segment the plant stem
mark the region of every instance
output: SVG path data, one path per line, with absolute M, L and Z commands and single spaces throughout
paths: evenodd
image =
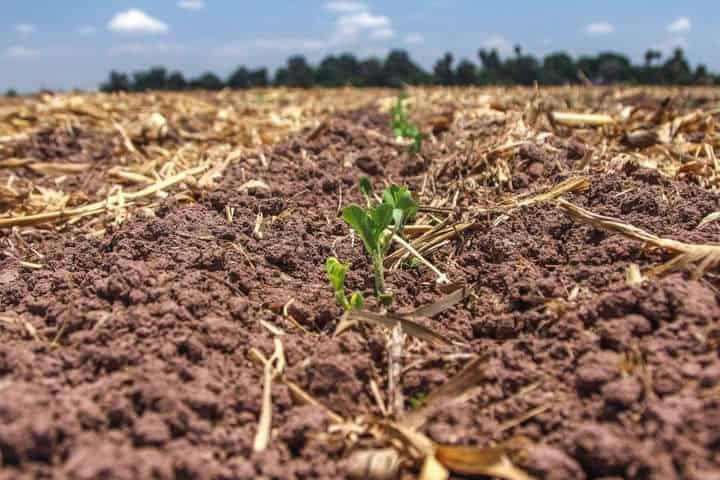
M 378 298 L 382 298 L 385 294 L 384 273 L 383 255 L 373 255 L 373 266 L 375 286 L 375 294 Z
M 348 310 L 349 308 L 349 302 L 346 297 L 343 291 L 336 291 L 335 293 L 336 301 L 343 309 Z
M 396 326 L 392 328 L 388 348 L 388 408 L 396 420 L 402 418 L 404 409 L 404 399 L 402 389 L 402 372 L 403 348 L 405 336 L 403 333 L 402 323 L 398 322 Z

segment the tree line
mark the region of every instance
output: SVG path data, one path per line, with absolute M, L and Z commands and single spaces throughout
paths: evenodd
M 363 87 L 401 87 L 405 85 L 434 85 L 457 86 L 485 85 L 557 85 L 585 83 L 602 84 L 624 83 L 670 85 L 720 85 L 720 75 L 711 72 L 702 64 L 692 69 L 682 49 L 678 48 L 666 59 L 659 50 L 647 50 L 642 64 L 634 64 L 623 54 L 608 52 L 574 58 L 563 52 L 550 53 L 541 59 L 523 52 L 522 47 L 516 46 L 513 55 L 503 59 L 496 49 L 480 49 L 477 53 L 479 64 L 464 58 L 456 63 L 453 54 L 447 53 L 436 62 L 431 72 L 424 70 L 403 50 L 393 50 L 383 59 L 372 57 L 361 60 L 349 53 L 327 56 L 316 65 L 312 65 L 302 55 L 293 56 L 271 76 L 267 68 L 251 69 L 241 66 L 224 79 L 211 71 L 187 80 L 179 71 L 169 72 L 165 67 L 154 67 L 129 74 L 113 71 L 100 87 L 102 91 L 187 90 L 195 89 L 216 90 L 225 88 L 238 89 L 273 86 L 299 87 L 303 88 L 352 86 Z

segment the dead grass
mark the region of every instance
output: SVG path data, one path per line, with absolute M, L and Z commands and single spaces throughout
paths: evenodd
M 563 198 L 590 188 L 593 173 L 640 167 L 653 169 L 669 179 L 688 179 L 716 192 L 720 185 L 718 105 L 687 106 L 693 97 L 677 89 L 602 89 L 573 87 L 553 89 L 410 89 L 410 102 L 420 124 L 440 128 L 458 127 L 451 146 L 431 131 L 425 143 L 437 148 L 417 194 L 423 206 L 414 224 L 406 226 L 400 247 L 385 258 L 385 265 L 394 270 L 414 256 L 444 280 L 451 266 L 453 251 L 468 232 L 503 222 L 521 209 L 538 204 L 556 208 L 580 222 L 608 230 L 673 255 L 668 262 L 646 273 L 658 275 L 677 270 L 690 270 L 694 279 L 720 265 L 720 245 L 688 243 L 661 237 L 618 219 L 593 213 Z M 117 224 L 144 209 L 154 209 L 157 200 L 170 194 L 191 202 L 198 192 L 212 190 L 227 168 L 241 158 L 267 167 L 263 149 L 292 132 L 307 127 L 313 128 L 309 138 L 320 136 L 328 126 L 324 118 L 341 108 L 350 109 L 378 99 L 379 108 L 390 108 L 395 92 L 352 90 L 323 91 L 271 90 L 209 94 L 75 95 L 45 95 L 0 107 L 0 228 L 48 227 L 79 228 L 101 235 L 106 225 Z M 327 435 L 342 437 L 352 453 L 349 469 L 359 478 L 393 478 L 403 465 L 415 464 L 423 480 L 445 480 L 451 473 L 525 480 L 531 478 L 512 462 L 529 445 L 521 439 L 479 447 L 439 445 L 418 430 L 441 408 L 470 400 L 484 380 L 484 358 L 474 358 L 463 346 L 421 323 L 474 295 L 472 285 L 450 285 L 439 302 L 404 313 L 349 311 L 337 325 L 336 335 L 360 323 L 384 330 L 388 337 L 386 399 L 374 379 L 368 384 L 382 417 L 344 418 L 287 378 L 281 329 L 268 323 L 263 324 L 274 336 L 274 351 L 269 358 L 255 348 L 249 350 L 250 359 L 263 369 L 263 396 L 253 450 L 264 451 L 272 440 L 273 383 L 283 383 L 299 402 L 322 408 L 332 424 Z M 66 176 L 81 176 L 95 166 L 87 162 L 67 163 L 17 157 L 17 145 L 43 129 L 81 128 L 112 138 L 120 145 L 116 162 L 101 172 L 103 184 L 94 192 L 64 189 Z M 437 353 L 471 359 L 459 373 L 426 397 L 422 407 L 411 411 L 404 409 L 403 383 L 410 343 L 419 344 L 422 359 Z M 554 153 L 571 149 L 580 143 L 574 168 L 559 182 L 519 193 L 517 157 L 521 149 L 542 144 L 546 163 Z M 499 426 L 508 431 L 553 407 L 546 402 Z M 0 321 L 45 342 L 31 324 L 3 315 Z M 257 213 L 252 235 L 262 240 L 264 227 L 274 220 Z M 627 282 L 638 286 L 646 279 L 636 266 L 628 268 Z M 239 188 L 270 190 L 267 183 L 251 178 Z M 384 144 L 395 145 L 380 132 L 363 130 L 365 135 Z M 718 211 L 704 218 L 696 228 L 702 228 L 720 217 Z M 437 114 L 437 105 L 452 105 L 452 114 Z M 285 316 L 303 332 L 308 332 L 287 313 L 290 302 L 284 308 Z M 229 224 L 234 221 L 234 208 L 224 211 Z M 43 268 L 41 263 L 24 261 L 25 268 Z M 243 248 L 233 245 L 253 265 Z M 90 217 L 101 218 L 101 222 L 82 222 Z M 35 176 L 20 175 L 27 170 Z

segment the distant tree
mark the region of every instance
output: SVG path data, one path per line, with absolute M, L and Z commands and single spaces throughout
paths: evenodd
M 269 84 L 267 68 L 258 68 L 260 69 L 253 70 L 249 72 L 249 83 L 251 87 L 267 87 Z
M 392 50 L 386 57 L 383 67 L 383 82 L 384 86 L 394 87 L 398 88 L 406 84 L 420 85 L 429 83 L 431 79 L 430 75 L 413 62 L 406 51 L 402 50 Z
M 523 55 L 522 48 L 518 45 L 514 46 L 515 57 L 507 59 L 503 64 L 502 69 L 510 80 L 514 83 L 524 85 L 531 85 L 538 80 L 539 74 L 539 65 L 537 60 L 531 55 Z
M 504 79 L 501 71 L 502 69 L 502 64 L 497 50 L 493 49 L 489 51 L 481 48 L 478 52 L 478 56 L 481 62 L 482 68 L 478 75 L 478 83 L 483 85 L 508 83 L 507 79 Z
M 490 51 L 483 49 L 478 50 L 478 57 L 480 58 L 483 69 L 490 72 L 498 72 L 501 68 L 501 63 L 498 52 L 495 48 Z
M 377 57 L 371 57 L 359 63 L 359 70 L 360 84 L 364 86 L 369 86 L 376 87 L 384 85 L 383 70 L 382 62 Z
M 130 81 L 127 74 L 117 72 L 113 70 L 110 73 L 108 81 L 101 84 L 99 89 L 104 92 L 110 92 L 127 91 L 131 89 Z
M 709 74 L 706 66 L 702 64 L 697 66 L 693 75 L 692 83 L 696 85 L 704 85 L 708 86 L 713 84 L 714 80 L 713 75 Z
M 478 82 L 478 78 L 476 65 L 467 59 L 461 60 L 456 69 L 454 75 L 454 80 L 455 84 L 463 86 L 473 85 Z
M 167 88 L 167 70 L 163 67 L 153 67 L 146 71 L 138 71 L 133 74 L 133 90 L 137 91 L 154 90 L 163 90 Z
M 661 75 L 664 83 L 686 85 L 690 83 L 692 79 L 692 74 L 688 63 L 681 48 L 676 48 L 674 51 L 673 56 L 665 62 L 661 68 Z
M 169 90 L 178 91 L 184 90 L 188 87 L 187 82 L 181 72 L 175 71 L 170 74 L 167 78 L 165 87 Z
M 514 55 L 503 60 L 496 49 L 479 49 L 480 67 L 465 58 L 455 67 L 452 53 L 445 53 L 434 65 L 432 75 L 415 63 L 405 50 L 393 50 L 382 60 L 372 57 L 361 60 L 349 53 L 326 56 L 315 69 L 303 56 L 291 56 L 285 65 L 277 70 L 271 83 L 266 68 L 251 70 L 241 65 L 227 79 L 227 86 L 237 89 L 242 88 L 265 87 L 270 84 L 306 88 L 318 85 L 327 87 L 354 86 L 382 86 L 399 88 L 405 85 L 421 85 L 435 83 L 446 85 L 508 85 L 512 84 L 531 85 L 535 82 L 546 85 L 577 83 L 580 73 L 595 84 L 627 83 L 662 84 L 720 84 L 720 75 L 710 72 L 705 65 L 699 65 L 692 69 L 682 49 L 678 48 L 664 63 L 660 63 L 662 52 L 649 48 L 644 55 L 644 63 L 633 65 L 627 56 L 614 52 L 603 52 L 597 55 L 581 56 L 576 60 L 564 52 L 551 53 L 540 60 L 527 53 L 518 45 L 514 49 Z M 222 89 L 226 83 L 210 71 L 188 82 L 178 71 L 170 73 L 163 67 L 153 67 L 149 69 L 134 72 L 132 76 L 115 71 L 110 72 L 108 80 L 100 85 L 102 91 L 182 90 L 187 88 Z
M 651 67 L 653 62 L 653 61 L 658 60 L 662 57 L 662 53 L 658 50 L 654 49 L 648 49 L 645 53 L 644 57 L 645 59 L 645 66 L 647 67 Z
M 245 89 L 250 87 L 250 73 L 246 67 L 242 66 L 234 71 L 229 77 L 227 81 L 227 87 L 234 89 Z
M 323 59 L 317 69 L 315 79 L 317 84 L 322 86 L 331 87 L 350 85 L 363 85 L 360 74 L 360 64 L 354 55 L 346 53 L 336 57 L 331 55 Z
M 14 89 L 11 88 L 6 91 L 5 96 L 8 98 L 13 98 L 18 96 L 18 92 Z
M 595 83 L 608 84 L 633 81 L 635 77 L 633 68 L 629 60 L 626 56 L 611 52 L 604 52 L 594 57 L 582 56 L 578 61 L 578 67 Z
M 315 75 L 313 70 L 304 57 L 299 55 L 288 58 L 286 67 L 279 69 L 276 73 L 275 84 L 281 86 L 308 88 L 313 86 L 315 82 L 314 79 Z
M 436 62 L 433 71 L 435 79 L 435 82 L 441 85 L 451 85 L 455 84 L 454 71 L 452 66 L 454 59 L 451 53 L 447 52 L 443 57 Z
M 218 90 L 223 89 L 224 85 L 222 81 L 218 76 L 211 72 L 206 72 L 198 77 L 190 80 L 189 84 L 191 88 L 195 89 L 208 90 Z
M 558 85 L 571 83 L 575 83 L 577 72 L 577 66 L 570 56 L 563 52 L 556 52 L 545 56 L 540 72 L 539 79 L 540 83 L 552 85 Z

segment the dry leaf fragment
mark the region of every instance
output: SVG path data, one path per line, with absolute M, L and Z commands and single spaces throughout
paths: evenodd
M 416 429 L 422 426 L 432 414 L 442 407 L 446 407 L 451 404 L 465 401 L 468 397 L 484 378 L 485 374 L 485 370 L 480 367 L 486 362 L 486 358 L 480 357 L 470 362 L 456 375 L 429 394 L 426 398 L 422 407 L 408 413 L 401 423 L 408 428 Z
M 264 181 L 260 180 L 249 180 L 239 187 L 239 191 L 244 191 L 252 189 L 260 189 L 268 191 L 271 189 Z
M 628 265 L 626 272 L 626 283 L 631 286 L 640 285 L 645 281 L 645 277 L 642 274 L 638 265 L 633 263 Z
M 442 312 L 469 297 L 472 292 L 471 288 L 467 286 L 462 286 L 462 287 L 445 296 L 432 304 L 423 306 L 405 314 L 407 317 L 432 317 Z
M 569 112 L 561 112 L 557 111 L 551 113 L 552 119 L 555 123 L 571 127 L 592 126 L 598 126 L 607 125 L 615 123 L 614 119 L 608 115 L 604 114 L 589 114 Z
M 165 138 L 168 134 L 168 126 L 166 118 L 161 114 L 157 112 L 153 112 L 150 116 L 145 119 L 141 131 L 143 136 L 148 139 L 153 140 L 157 140 Z
M 508 457 L 508 450 L 505 446 L 486 447 L 438 445 L 435 454 L 438 461 L 452 472 L 464 475 L 483 475 L 502 478 L 508 480 L 532 480 L 534 479 L 515 466 Z
M 396 478 L 400 462 L 400 457 L 396 450 L 392 448 L 386 448 L 382 449 L 375 449 L 356 451 L 349 458 L 347 462 L 348 476 L 353 479 L 386 480 Z
M 720 264 L 720 245 L 710 244 L 691 244 L 671 239 L 663 238 L 615 218 L 596 214 L 571 203 L 561 198 L 557 200 L 557 205 L 568 214 L 579 220 L 594 226 L 619 233 L 627 237 L 665 250 L 675 254 L 672 259 L 660 266 L 653 269 L 653 274 L 662 275 L 674 271 L 686 269 L 691 266 L 695 266 L 691 274 L 692 278 L 697 279 L 709 270 Z
M 275 377 L 281 375 L 285 367 L 285 361 L 283 345 L 279 338 L 274 338 L 275 350 L 272 356 L 264 363 L 264 375 L 261 412 L 258 424 L 258 429 L 255 436 L 253 446 L 253 450 L 257 452 L 264 451 L 269 443 L 272 420 L 272 382 Z
M 420 480 L 447 480 L 449 477 L 449 471 L 438 461 L 434 455 L 430 455 L 425 458 L 420 475 Z
M 716 211 L 709 214 L 703 218 L 696 228 L 700 228 L 707 224 L 715 221 L 719 219 L 720 219 L 720 211 Z
M 383 326 L 390 329 L 401 323 L 403 332 L 409 335 L 439 346 L 452 344 L 452 342 L 441 335 L 428 328 L 405 317 L 389 314 L 383 315 L 365 311 L 352 311 L 347 314 L 347 321 L 362 321 Z

